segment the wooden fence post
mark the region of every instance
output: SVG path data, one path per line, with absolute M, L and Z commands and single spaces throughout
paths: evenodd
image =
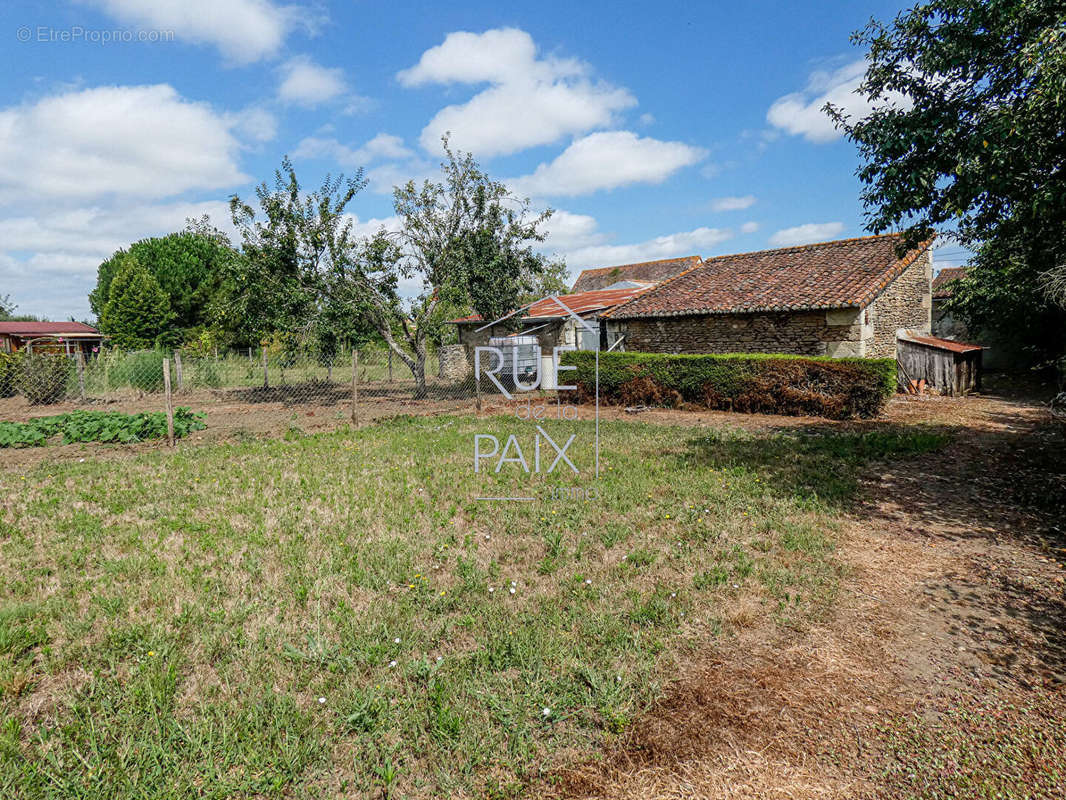
M 479 371 L 477 368 L 477 360 L 475 355 L 475 382 L 476 404 L 476 410 L 481 413 L 482 407 L 481 393 L 480 384 L 480 376 Z
M 388 382 L 391 383 L 393 382 L 393 353 L 390 347 L 387 352 L 388 358 Z
M 167 440 L 170 447 L 175 447 L 174 432 L 173 405 L 171 387 L 170 360 L 164 357 L 163 364 L 163 371 L 167 425 Z
M 84 355 L 82 351 L 80 343 L 78 342 L 76 352 L 76 360 L 78 377 L 79 391 L 79 395 L 82 402 L 86 401 L 86 394 L 84 368 L 85 368 Z
M 358 350 L 353 349 L 352 354 L 352 383 L 351 418 L 353 423 L 357 422 L 358 389 Z
M 176 376 L 176 387 L 178 392 L 183 392 L 183 365 L 180 350 L 175 350 L 174 357 Z
M 268 357 L 266 348 L 262 347 L 262 352 L 263 384 L 263 388 L 265 389 L 269 388 L 268 369 Z

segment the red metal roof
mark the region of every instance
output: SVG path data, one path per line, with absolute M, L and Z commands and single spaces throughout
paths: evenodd
M 558 300 L 576 314 L 582 315 L 610 308 L 635 297 L 643 292 L 647 291 L 652 287 L 632 287 L 619 289 L 590 291 L 558 296 Z M 567 316 L 567 311 L 552 298 L 548 297 L 540 300 L 531 305 L 522 316 L 522 319 L 546 319 Z M 482 322 L 481 316 L 477 314 L 449 321 L 453 323 Z
M 52 322 L 46 321 L 42 322 L 26 321 L 0 321 L 0 334 L 6 334 L 21 337 L 26 337 L 71 334 L 100 334 L 97 329 L 80 322 Z
M 965 277 L 969 270 L 969 267 L 946 267 L 941 269 L 932 282 L 932 291 L 933 297 L 939 299 L 951 297 L 953 293 L 953 289 L 951 284 L 955 281 Z
M 925 334 L 908 331 L 901 335 L 904 340 L 932 347 L 957 353 L 965 353 L 985 349 L 985 348 L 979 345 L 972 344 L 945 339 Z
M 640 296 L 608 312 L 606 316 L 617 319 L 700 314 L 723 314 L 857 308 L 866 306 L 894 279 L 928 248 L 930 241 L 900 258 L 895 253 L 902 234 L 888 234 L 709 258 L 696 267 L 664 281 Z

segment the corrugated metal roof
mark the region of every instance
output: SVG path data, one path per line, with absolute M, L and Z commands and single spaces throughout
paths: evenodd
M 941 338 L 926 334 L 909 331 L 905 331 L 898 334 L 903 340 L 957 353 L 965 353 L 985 349 L 983 346 L 951 340 Z

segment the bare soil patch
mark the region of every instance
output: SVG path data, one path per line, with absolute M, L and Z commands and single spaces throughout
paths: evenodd
M 664 424 L 738 425 L 755 430 L 846 428 L 927 425 L 952 431 L 952 445 L 919 460 L 884 465 L 863 475 L 863 501 L 849 515 L 838 553 L 849 572 L 829 619 L 785 635 L 771 623 L 731 630 L 721 643 L 693 657 L 661 702 L 637 723 L 600 762 L 576 765 L 560 774 L 555 790 L 564 797 L 699 797 L 754 798 L 897 797 L 907 793 L 895 732 L 911 717 L 935 727 L 972 708 L 1035 707 L 1042 711 L 1024 716 L 1035 737 L 1059 746 L 1066 712 L 1066 543 L 1060 511 L 1066 506 L 1065 436 L 1039 405 L 1014 398 L 896 397 L 882 420 L 842 422 L 704 412 L 650 411 L 635 416 Z M 1053 797 L 1041 782 L 1026 789 L 1034 797 Z M 608 418 L 629 416 L 619 409 L 600 410 Z M 1008 763 L 1022 775 L 1031 765 Z M 990 715 L 1011 724 L 1002 711 Z

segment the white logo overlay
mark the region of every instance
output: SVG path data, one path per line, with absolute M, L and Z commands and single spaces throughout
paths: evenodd
M 556 333 L 572 325 L 575 340 L 582 336 L 595 342 L 595 413 L 593 437 L 581 436 L 577 433 L 550 433 L 545 427 L 549 421 L 573 421 L 579 418 L 576 405 L 562 403 L 563 392 L 577 392 L 577 384 L 562 384 L 560 374 L 578 368 L 560 364 L 560 353 L 578 350 L 574 345 L 552 346 L 550 356 L 543 352 L 539 342 L 524 347 L 497 345 L 475 347 L 474 361 L 475 379 L 479 384 L 483 377 L 508 401 L 513 403 L 515 418 L 533 423 L 529 436 L 521 438 L 511 433 L 502 441 L 494 434 L 476 433 L 473 438 L 473 469 L 476 474 L 518 471 L 528 476 L 541 475 L 599 478 L 599 329 L 578 315 L 556 296 L 548 296 L 478 328 L 477 333 L 488 330 L 538 303 L 551 300 L 562 312 L 547 324 L 522 330 L 523 337 L 538 329 Z M 551 487 L 551 497 L 599 497 L 596 487 Z M 533 501 L 537 497 L 524 493 L 513 496 L 477 497 L 483 501 Z M 543 393 L 534 399 L 533 393 L 555 391 L 555 408 L 551 408 Z

